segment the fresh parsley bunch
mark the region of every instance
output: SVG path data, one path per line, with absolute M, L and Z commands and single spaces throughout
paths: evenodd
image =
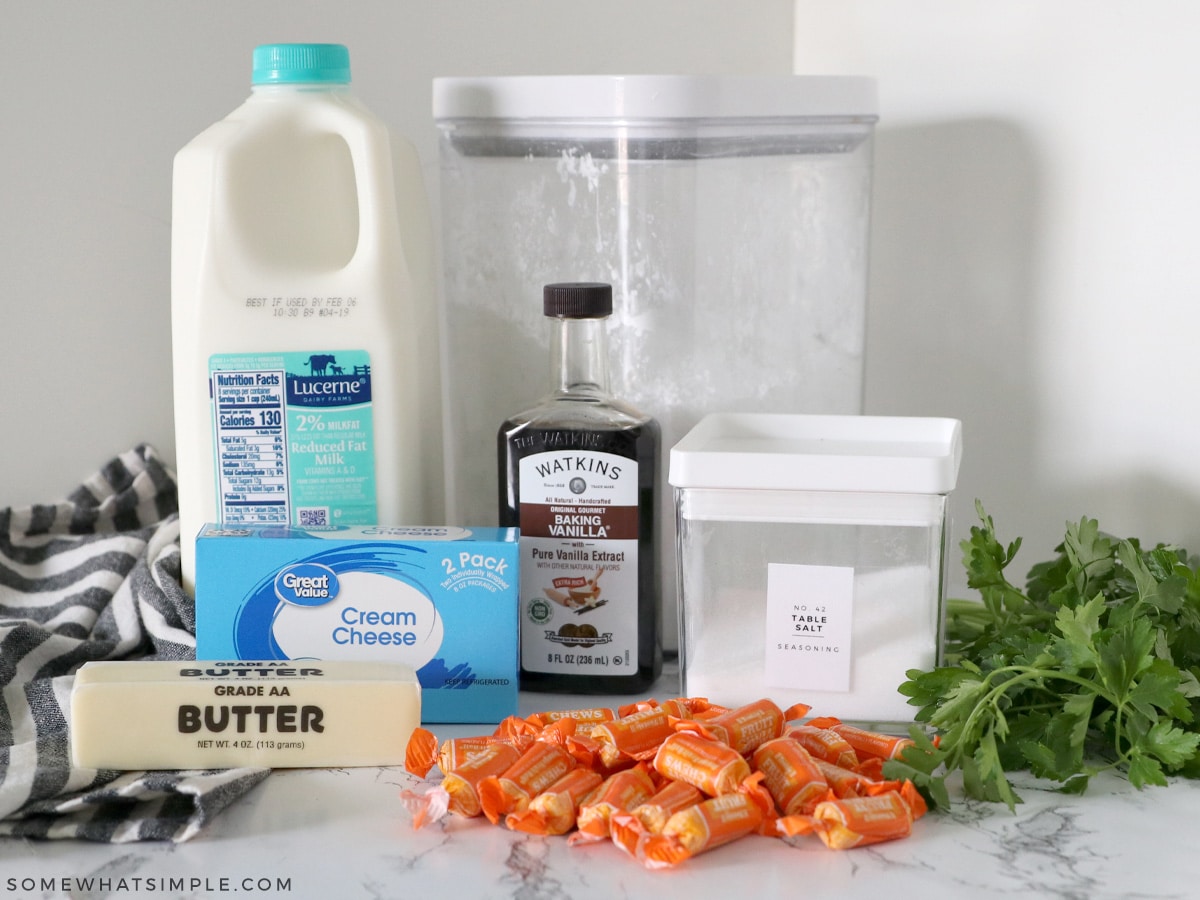
M 1005 575 L 1021 544 L 1020 538 L 1004 547 L 981 504 L 976 505 L 981 522 L 961 544 L 970 587 L 979 591 L 983 602 L 951 600 L 948 607 L 946 665 L 927 672 L 912 669 L 900 689 L 920 710 L 915 720 L 933 727 L 936 741 L 921 726 L 911 729 L 917 745 L 884 769 L 890 777 L 911 777 L 935 806 L 949 806 L 945 776 L 960 769 L 967 796 L 1006 803 L 1011 810 L 1019 800 L 1005 773 L 1023 769 L 1058 783 L 1064 792 L 1083 793 L 1092 775 L 1111 768 L 1124 773 L 1134 786 L 1165 785 L 1168 772 L 1200 777 L 1200 727 L 1196 721 L 1200 691 L 1200 572 L 1182 549 L 1162 545 L 1144 551 L 1136 540 L 1117 540 L 1100 532 L 1097 521 L 1086 518 L 1069 525 L 1055 559 L 1032 566 L 1023 591 Z

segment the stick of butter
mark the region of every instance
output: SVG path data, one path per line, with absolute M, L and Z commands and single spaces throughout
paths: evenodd
M 118 661 L 87 662 L 76 673 L 71 699 L 71 740 L 73 763 L 78 767 L 126 770 L 220 768 L 247 766 L 286 767 L 339 767 L 403 765 L 407 743 L 421 716 L 420 686 L 412 668 L 396 662 L 279 660 L 263 662 Z

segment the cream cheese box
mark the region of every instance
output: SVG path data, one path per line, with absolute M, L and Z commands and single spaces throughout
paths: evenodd
M 489 723 L 516 713 L 518 692 L 517 531 L 509 528 L 411 527 L 360 526 L 313 528 L 211 525 L 204 526 L 197 540 L 196 617 L 198 658 L 228 660 L 344 660 L 401 662 L 416 671 L 422 688 L 422 719 L 429 723 Z

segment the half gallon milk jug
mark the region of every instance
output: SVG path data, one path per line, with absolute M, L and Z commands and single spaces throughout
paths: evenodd
M 207 129 L 179 152 L 173 165 L 172 312 L 175 416 L 184 586 L 194 590 L 194 537 L 205 522 L 313 527 L 359 524 L 427 524 L 441 511 L 440 393 L 429 215 L 416 155 L 409 145 L 395 142 L 385 127 L 351 94 L 348 50 L 341 45 L 283 44 L 255 48 L 252 95 L 228 117 Z

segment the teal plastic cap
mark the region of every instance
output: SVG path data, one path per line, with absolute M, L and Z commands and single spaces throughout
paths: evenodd
M 328 84 L 347 84 L 351 82 L 349 51 L 345 46 L 338 44 L 267 44 L 256 47 L 253 53 L 253 66 L 252 85 L 275 84 L 319 83 Z

